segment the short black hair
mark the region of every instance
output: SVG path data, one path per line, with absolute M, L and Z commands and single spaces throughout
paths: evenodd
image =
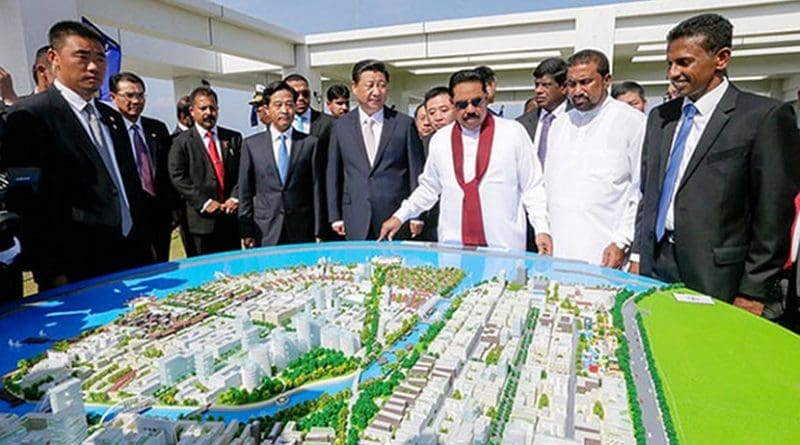
M 681 22 L 669 31 L 666 41 L 671 42 L 680 38 L 687 38 L 699 36 L 705 37 L 701 45 L 709 54 L 713 54 L 723 48 L 733 48 L 732 41 L 733 26 L 729 20 L 718 14 L 709 13 L 695 16 Z
M 307 85 L 309 84 L 308 79 L 304 76 L 298 73 L 292 73 L 283 78 L 283 82 L 297 81 L 301 81 L 305 82 Z
M 349 100 L 350 98 L 350 92 L 349 88 L 344 85 L 340 84 L 334 84 L 329 87 L 326 93 L 326 97 L 328 101 L 334 101 L 335 99 L 342 98 Z
M 44 45 L 37 50 L 35 54 L 34 63 L 32 67 L 32 76 L 34 84 L 38 84 L 37 72 L 36 68 L 39 63 L 43 63 L 48 66 L 50 65 L 49 60 L 47 57 L 47 53 L 50 48 L 50 45 Z
M 190 115 L 191 100 L 190 96 L 186 95 L 179 98 L 176 104 L 176 113 L 179 120 L 182 116 L 186 116 Z
M 484 78 L 486 84 L 496 81 L 496 75 L 494 70 L 488 66 L 482 65 L 473 69 Z
M 425 104 L 424 102 L 417 105 L 417 107 L 415 108 L 414 117 L 415 121 L 420 110 L 426 111 L 425 108 Z
M 458 84 L 468 82 L 477 82 L 481 83 L 482 91 L 486 93 L 487 82 L 484 76 L 483 76 L 475 70 L 467 69 L 458 71 L 452 74 L 449 80 L 449 90 L 452 98 L 454 94 L 454 89 Z
M 631 92 L 638 94 L 640 98 L 645 99 L 646 97 L 645 89 L 641 85 L 636 82 L 632 81 L 624 81 L 613 85 L 611 90 L 611 94 L 612 98 L 616 98 L 621 95 Z
M 263 98 L 261 104 L 265 105 L 269 105 L 271 96 L 277 92 L 282 90 L 290 92 L 294 101 L 297 101 L 298 93 L 285 81 L 275 81 L 268 84 L 264 89 L 263 93 Z
M 193 105 L 195 101 L 198 96 L 211 97 L 214 99 L 215 103 L 218 103 L 218 97 L 214 90 L 207 86 L 203 85 L 195 88 L 189 95 L 190 100 L 190 104 Z
M 536 79 L 540 78 L 546 75 L 551 75 L 559 86 L 563 86 L 567 78 L 567 63 L 563 59 L 553 57 L 542 60 L 532 72 L 532 76 Z
M 352 80 L 354 83 L 358 83 L 362 73 L 368 71 L 383 73 L 388 83 L 390 79 L 390 76 L 385 64 L 379 60 L 371 59 L 366 59 L 358 62 L 354 65 L 352 72 Z
M 133 83 L 139 84 L 142 88 L 143 91 L 146 91 L 146 87 L 144 82 L 141 77 L 131 72 L 121 72 L 113 75 L 109 78 L 109 90 L 115 94 L 118 90 L 118 83 L 122 81 L 127 81 Z
M 438 86 L 430 89 L 425 93 L 424 98 L 423 105 L 427 106 L 428 101 L 433 98 L 442 95 L 446 95 L 452 99 L 452 93 L 448 87 L 442 86 Z
M 570 56 L 567 61 L 567 66 L 570 67 L 587 64 L 592 62 L 596 63 L 598 73 L 604 77 L 610 73 L 609 62 L 607 57 L 603 52 L 592 49 L 584 49 Z
M 58 52 L 63 47 L 65 39 L 70 36 L 77 36 L 92 40 L 102 45 L 104 44 L 103 38 L 93 29 L 86 25 L 75 21 L 60 21 L 51 27 L 49 31 L 49 46 Z

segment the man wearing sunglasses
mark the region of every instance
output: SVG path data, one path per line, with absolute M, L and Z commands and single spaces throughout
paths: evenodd
M 547 200 L 540 166 L 531 141 L 522 125 L 514 121 L 492 116 L 488 113 L 486 80 L 474 70 L 461 70 L 451 76 L 449 85 L 456 110 L 456 122 L 437 131 L 431 140 L 428 160 L 414 192 L 382 226 L 380 239 L 392 239 L 404 221 L 430 208 L 439 200 L 441 207 L 438 230 L 438 240 L 442 243 L 524 250 L 526 237 L 525 210 L 536 231 L 536 243 L 540 253 L 550 254 L 552 250 L 547 209 Z

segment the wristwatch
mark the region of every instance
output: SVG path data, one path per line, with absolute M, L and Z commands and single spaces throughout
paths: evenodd
M 615 243 L 614 241 L 615 246 L 622 250 L 624 254 L 628 254 L 630 249 L 630 245 L 628 244 L 616 241 Z

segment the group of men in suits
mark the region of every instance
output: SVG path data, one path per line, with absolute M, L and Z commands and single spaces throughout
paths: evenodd
M 309 81 L 298 73 L 266 86 L 259 108 L 269 123 L 265 131 L 243 140 L 240 134 L 218 126 L 218 98 L 209 87 L 198 87 L 185 99 L 186 121 L 171 137 L 162 123 L 141 116 L 145 102 L 145 82 L 130 72 L 114 76 L 110 85 L 117 111 L 94 99 L 106 68 L 101 38 L 76 22 L 61 22 L 52 27 L 47 58 L 55 78 L 53 86 L 16 104 L 8 115 L 0 160 L 3 166 L 37 166 L 42 178 L 34 194 L 9 199 L 25 216 L 24 259 L 43 289 L 112 271 L 166 259 L 177 203 L 181 203 L 187 251 L 200 254 L 258 246 L 332 239 L 379 239 L 383 227 L 418 186 L 432 136 L 421 138 L 412 118 L 386 106 L 390 74 L 382 62 L 370 59 L 354 64 L 351 88 L 359 106 L 336 119 L 311 109 Z M 518 118 L 528 135 L 534 162 L 544 169 L 544 186 L 558 182 L 547 174 L 577 161 L 599 181 L 624 186 L 623 197 L 600 206 L 611 221 L 596 262 L 617 268 L 629 259 L 630 270 L 667 281 L 677 281 L 772 319 L 782 314 L 780 281 L 788 253 L 794 196 L 800 188 L 800 140 L 791 106 L 741 91 L 726 77 L 733 39 L 731 22 L 716 14 L 705 14 L 682 21 L 668 33 L 667 76 L 678 97 L 652 110 L 646 121 L 619 107 L 607 92 L 611 79 L 604 54 L 594 51 L 579 52 L 568 60 L 546 59 L 534 71 L 536 109 Z M 517 128 L 487 113 L 495 83 L 477 73 L 465 73 L 453 86 L 432 91 L 422 107 L 433 132 L 462 125 L 478 137 L 486 120 L 507 135 L 517 135 Z M 404 207 L 416 209 L 391 226 L 393 237 L 413 238 L 435 226 L 420 206 Z M 547 191 L 551 207 L 591 212 L 592 203 L 567 189 L 564 195 Z M 454 108 L 453 89 L 457 85 L 463 97 Z M 551 246 L 558 256 L 561 235 L 557 233 Z M 641 135 L 641 151 L 629 150 Z M 450 141 L 440 137 L 436 146 L 450 147 Z M 576 159 L 561 146 L 568 140 Z M 587 134 L 615 136 L 600 139 Z

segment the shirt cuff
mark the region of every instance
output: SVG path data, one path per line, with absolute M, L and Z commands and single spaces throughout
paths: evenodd
M 550 235 L 550 231 L 549 222 L 546 217 L 535 217 L 531 222 L 536 234 L 537 235 L 541 234 L 545 234 Z
M 640 254 L 638 253 L 631 253 L 629 256 L 629 262 L 639 263 L 640 261 Z
M 392 215 L 397 218 L 403 223 L 410 219 L 414 216 L 417 216 L 410 214 L 410 213 L 406 207 L 401 205 L 401 207 Z
M 345 226 L 344 225 L 344 221 L 342 220 L 338 220 L 331 223 L 331 227 L 335 229 L 336 228 Z
M 203 205 L 201 209 L 200 213 L 204 213 L 206 210 L 210 205 L 213 200 L 214 199 L 208 199 Z
M 425 223 L 425 222 L 421 220 L 417 219 L 411 219 L 411 221 L 409 222 L 422 225 L 426 224 Z

